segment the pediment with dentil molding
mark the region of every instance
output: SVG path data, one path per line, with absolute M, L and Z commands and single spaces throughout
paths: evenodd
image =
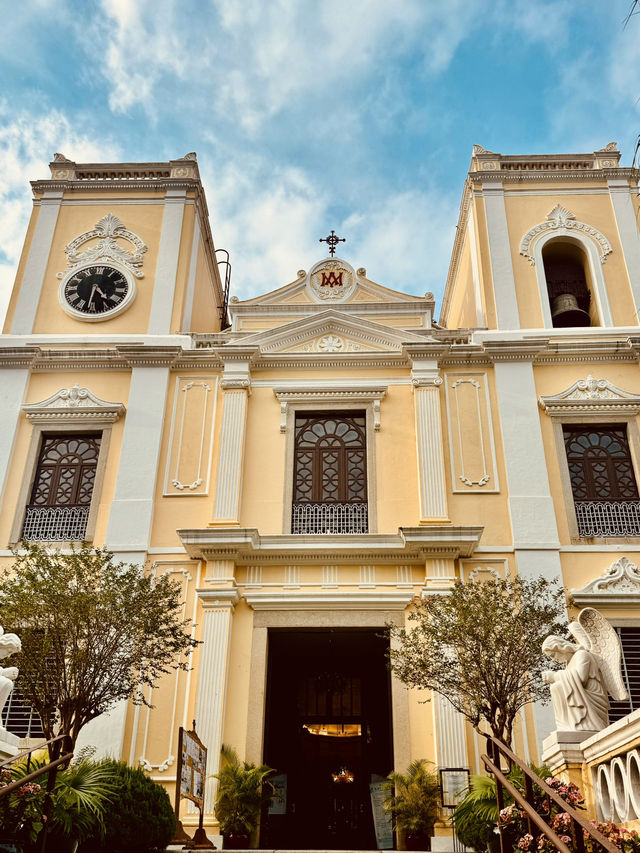
M 581 589 L 572 591 L 573 598 L 578 603 L 584 603 L 591 600 L 600 599 L 606 601 L 607 597 L 614 598 L 621 596 L 625 598 L 640 596 L 640 566 L 623 556 L 608 567 L 599 577 L 588 583 Z

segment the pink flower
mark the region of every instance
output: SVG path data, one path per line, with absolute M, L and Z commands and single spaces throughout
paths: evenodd
M 527 833 L 519 840 L 517 845 L 519 849 L 525 851 L 529 850 L 534 839 L 531 834 Z

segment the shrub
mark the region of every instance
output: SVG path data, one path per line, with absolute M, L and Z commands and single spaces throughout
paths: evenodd
M 439 816 L 440 797 L 439 780 L 425 759 L 419 759 L 411 763 L 406 774 L 395 771 L 390 774 L 385 784 L 387 794 L 384 806 L 386 811 L 391 814 L 394 829 L 408 836 L 428 837 L 432 835 L 434 825 Z
M 129 851 L 163 850 L 174 836 L 176 828 L 174 811 L 167 793 L 165 789 L 146 776 L 142 770 L 129 767 L 126 763 L 112 760 L 101 761 L 101 766 L 107 766 L 113 770 L 115 792 L 113 801 L 104 817 L 104 830 L 102 839 L 93 839 L 90 843 L 90 849 L 101 847 L 114 853 L 129 853 Z

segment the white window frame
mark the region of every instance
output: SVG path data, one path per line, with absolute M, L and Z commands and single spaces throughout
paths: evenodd
M 281 412 L 281 432 L 286 433 L 284 499 L 283 510 L 283 533 L 290 534 L 292 530 L 293 487 L 295 443 L 295 418 L 297 412 L 313 411 L 322 412 L 345 412 L 364 411 L 366 420 L 367 500 L 368 524 L 368 533 L 377 533 L 377 491 L 375 459 L 375 434 L 380 428 L 380 404 L 387 391 L 387 386 L 354 386 L 339 388 L 332 386 L 325 386 L 321 388 L 294 388 L 274 387 L 274 393 L 280 402 Z
M 22 532 L 28 502 L 34 483 L 43 435 L 100 433 L 101 437 L 96 473 L 84 540 L 93 541 L 105 473 L 112 428 L 112 424 L 125 412 L 123 403 L 112 403 L 99 399 L 88 389 L 77 386 L 61 389 L 49 398 L 40 402 L 22 405 L 22 413 L 34 426 L 24 468 L 25 472 L 17 501 L 16 509 L 10 535 L 10 545 L 17 545 L 22 539 Z

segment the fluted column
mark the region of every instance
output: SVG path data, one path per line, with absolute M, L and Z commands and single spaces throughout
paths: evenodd
M 439 767 L 459 768 L 468 767 L 465 731 L 465 722 L 461 713 L 456 710 L 448 699 L 439 693 L 433 694 L 436 735 L 436 747 L 437 753 L 436 762 Z
M 207 778 L 205 784 L 204 814 L 213 814 L 216 781 L 211 775 L 218 772 L 222 740 L 227 688 L 227 680 L 233 613 L 238 597 L 237 591 L 232 588 L 220 589 L 197 589 L 197 595 L 203 606 L 201 648 L 196 705 L 196 720 L 197 732 L 207 749 Z
M 437 366 L 427 368 L 414 366 L 412 373 L 412 382 L 414 389 L 414 397 L 420 506 L 420 521 L 448 520 L 440 399 L 440 387 L 443 381 L 438 373 Z
M 246 424 L 250 383 L 248 376 L 239 378 L 227 378 L 223 375 L 221 386 L 224 394 L 218 461 L 214 515 L 213 523 L 230 522 L 238 522 L 239 518 L 244 459 Z

